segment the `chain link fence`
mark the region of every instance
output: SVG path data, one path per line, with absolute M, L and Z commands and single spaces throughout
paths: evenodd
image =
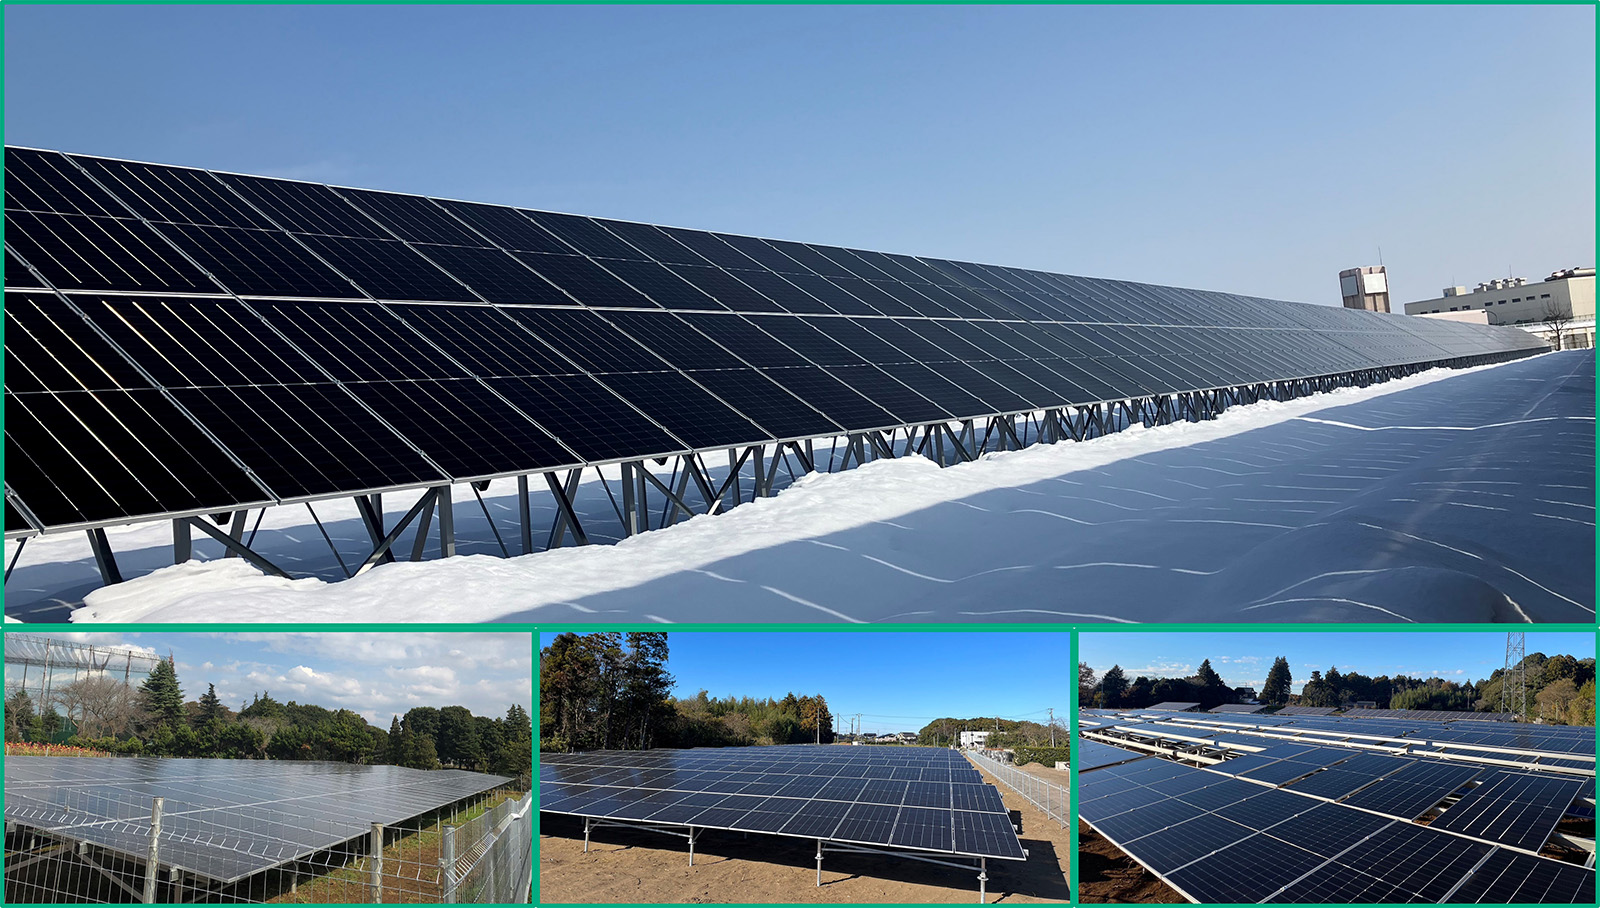
M 26 791 L 6 791 L 5 902 L 156 903 L 201 902 L 309 904 L 320 903 L 528 903 L 532 894 L 533 793 L 505 789 L 490 791 L 403 821 L 357 829 L 330 816 L 352 806 L 310 803 L 288 824 L 281 812 L 239 807 L 225 813 L 206 809 L 204 786 L 196 785 L 179 796 L 106 798 L 103 793 L 31 804 Z
M 1001 782 L 1021 795 L 1032 804 L 1065 828 L 1071 820 L 1071 803 L 1069 786 L 1057 785 L 1032 775 L 1010 764 L 1003 762 L 980 751 L 969 751 L 982 768 L 990 772 Z

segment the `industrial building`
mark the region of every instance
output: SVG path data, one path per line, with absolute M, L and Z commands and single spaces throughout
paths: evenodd
M 1462 286 L 1445 288 L 1439 298 L 1404 304 L 1404 313 L 1482 324 L 1515 326 L 1536 334 L 1558 349 L 1594 348 L 1595 344 L 1595 268 L 1566 268 L 1552 273 L 1545 280 L 1531 284 L 1522 278 L 1506 278 L 1480 283 L 1470 291 Z M 1560 344 L 1556 344 L 1557 327 L 1561 335 Z
M 1348 269 L 1340 272 L 1341 297 L 1344 308 L 1391 313 L 1390 298 L 1385 266 L 1380 265 Z

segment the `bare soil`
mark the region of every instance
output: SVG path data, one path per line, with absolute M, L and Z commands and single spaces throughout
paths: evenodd
M 1086 824 L 1080 823 L 1078 831 L 1079 903 L 1187 903 L 1186 899 L 1147 870 Z
M 888 856 L 828 852 L 824 857 L 820 888 L 817 884 L 814 840 L 707 830 L 696 841 L 694 867 L 688 865 L 687 842 L 681 838 L 638 829 L 607 827 L 592 832 L 589 854 L 583 854 L 583 820 L 554 814 L 540 814 L 538 903 L 970 903 L 978 898 L 977 870 L 959 869 Z M 989 861 L 987 890 L 989 903 L 1068 903 L 1069 832 L 1002 784 L 1001 797 L 1020 828 L 1027 861 Z

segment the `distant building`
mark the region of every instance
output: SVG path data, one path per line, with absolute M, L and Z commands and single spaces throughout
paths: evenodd
M 1595 347 L 1595 268 L 1571 268 L 1552 273 L 1543 281 L 1530 284 L 1523 278 L 1509 278 L 1480 283 L 1471 291 L 1461 286 L 1445 288 L 1439 298 L 1404 304 L 1406 314 L 1518 327 L 1539 335 L 1555 346 L 1555 327 L 1560 328 L 1562 349 Z
M 1350 309 L 1359 309 L 1387 313 L 1391 312 L 1389 291 L 1384 265 L 1348 269 L 1340 272 L 1340 283 L 1343 306 Z
M 959 737 L 959 745 L 963 748 L 980 748 L 986 746 L 987 739 L 992 732 L 987 731 L 961 731 Z

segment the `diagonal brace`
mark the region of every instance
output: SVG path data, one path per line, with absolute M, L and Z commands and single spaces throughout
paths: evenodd
M 235 538 L 204 520 L 193 517 L 181 518 L 187 521 L 192 528 L 197 528 L 223 545 L 225 549 L 270 574 L 288 579 L 292 579 L 288 573 L 263 557 Z
M 429 488 L 396 524 L 378 543 L 372 552 L 354 572 L 355 576 L 359 576 L 369 570 L 381 560 L 393 562 L 394 558 L 390 550 L 406 528 L 426 509 L 431 509 L 440 493 L 438 488 Z M 362 497 L 357 497 L 358 502 L 364 501 Z

